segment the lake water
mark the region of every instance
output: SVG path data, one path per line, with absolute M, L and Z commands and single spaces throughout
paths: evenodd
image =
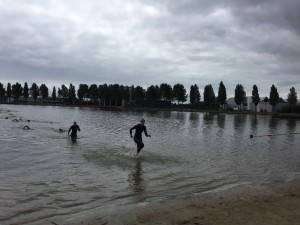
M 65 220 L 71 224 L 81 216 L 97 213 L 97 217 L 126 208 L 165 201 L 180 196 L 223 189 L 240 184 L 255 184 L 291 180 L 300 175 L 300 133 L 300 124 L 300 120 L 273 119 L 269 116 L 176 112 L 122 112 L 102 111 L 98 109 L 64 107 L 0 105 L 0 224 L 51 224 L 51 220 L 61 225 Z M 129 129 L 139 121 L 141 117 L 145 118 L 148 132 L 152 137 L 143 139 L 145 145 L 138 160 L 132 157 L 136 147 L 129 134 Z M 76 143 L 68 139 L 67 132 L 60 133 L 59 128 L 67 130 L 75 119 L 81 128 Z M 25 125 L 31 126 L 32 130 L 22 130 Z M 13 122 L 13 118 L 23 119 L 19 122 Z M 250 138 L 250 134 L 263 137 Z M 275 136 L 265 136 L 270 133 Z

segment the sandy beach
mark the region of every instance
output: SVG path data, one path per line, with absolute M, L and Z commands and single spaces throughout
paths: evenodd
M 97 220 L 81 222 L 81 224 L 92 225 L 113 225 L 117 224 L 128 225 L 151 225 L 155 224 L 160 225 L 249 225 L 300 225 L 300 180 L 284 183 L 275 183 L 259 185 L 244 185 L 220 191 L 203 193 L 191 196 L 182 197 L 171 202 L 142 207 L 132 211 L 124 215 L 117 215 L 105 218 L 98 218 Z

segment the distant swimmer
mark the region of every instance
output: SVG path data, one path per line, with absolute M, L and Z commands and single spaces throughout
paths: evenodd
M 145 124 L 145 120 L 143 118 L 139 121 L 141 122 L 130 129 L 130 134 L 131 138 L 135 138 L 134 139 L 134 140 L 137 145 L 137 151 L 135 155 L 135 156 L 137 159 L 140 152 L 144 146 L 144 144 L 142 140 L 142 133 L 144 132 L 146 137 L 151 137 L 151 135 L 148 135 L 146 127 L 144 124 Z M 132 130 L 134 130 L 135 128 L 135 132 L 134 137 L 132 135 Z
M 18 119 L 14 119 L 11 121 L 15 122 L 19 122 L 19 120 Z
M 76 139 L 77 137 L 77 131 L 80 131 L 80 128 L 75 121 L 74 121 L 73 125 L 69 128 L 68 135 L 68 137 L 71 130 L 72 132 L 71 133 L 71 137 L 72 139 Z
M 23 129 L 28 130 L 32 129 L 30 127 L 26 125 L 26 126 L 23 127 Z
M 66 131 L 60 128 L 59 129 L 60 132 L 64 132 Z

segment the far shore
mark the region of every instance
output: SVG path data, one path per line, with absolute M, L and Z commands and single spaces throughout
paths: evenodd
M 193 112 L 214 113 L 237 114 L 261 115 L 265 115 L 274 117 L 275 118 L 280 118 L 299 119 L 300 117 L 300 113 L 281 113 L 275 112 L 277 113 L 264 112 L 242 111 L 218 110 L 212 110 L 200 109 L 184 107 L 180 106 L 168 108 L 155 108 L 143 107 L 133 106 L 129 107 L 113 106 L 103 106 L 87 104 L 88 105 L 70 104 L 54 104 L 32 103 L 21 102 L 17 103 L 1 103 L 0 101 L 0 104 L 17 105 L 22 105 L 43 106 L 53 106 L 70 107 L 97 108 L 102 110 L 113 111 L 146 111 L 144 112 L 151 111 L 164 111 L 189 112 Z
M 260 185 L 247 184 L 215 192 L 209 192 L 187 196 L 169 202 L 136 208 L 136 210 L 131 210 L 128 214 L 121 215 L 117 212 L 110 216 L 105 218 L 97 218 L 97 220 L 80 221 L 79 224 L 90 225 L 183 225 L 300 225 L 300 179 L 283 183 L 278 182 Z

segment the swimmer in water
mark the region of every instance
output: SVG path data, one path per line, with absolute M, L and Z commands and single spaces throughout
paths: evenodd
M 135 155 L 135 156 L 137 159 L 140 152 L 144 146 L 144 144 L 142 140 L 142 133 L 144 132 L 146 137 L 151 137 L 151 135 L 148 135 L 146 127 L 144 124 L 145 124 L 145 120 L 143 118 L 139 121 L 141 122 L 130 129 L 130 137 L 134 139 L 134 141 L 137 145 L 137 151 Z M 135 128 L 135 133 L 133 138 L 132 134 L 132 130 L 134 130 Z
M 77 137 L 77 131 L 80 131 L 80 128 L 75 121 L 74 121 L 73 125 L 69 128 L 68 135 L 68 137 L 71 130 L 72 132 L 71 133 L 71 137 L 72 139 L 76 139 Z

